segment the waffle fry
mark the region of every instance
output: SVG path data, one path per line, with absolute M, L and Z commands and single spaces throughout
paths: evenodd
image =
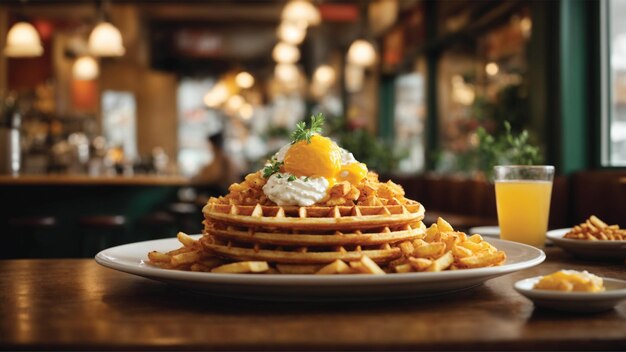
M 573 228 L 563 237 L 569 239 L 595 241 L 621 241 L 626 240 L 626 229 L 620 229 L 619 225 L 608 225 L 593 214 L 589 219 L 582 223 L 573 227 Z

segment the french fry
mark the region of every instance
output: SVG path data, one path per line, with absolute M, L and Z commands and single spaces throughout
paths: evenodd
M 346 263 L 338 259 L 325 266 L 315 273 L 315 274 L 322 275 L 333 274 L 337 274 L 348 271 L 350 268 Z
M 426 234 L 424 240 L 428 242 L 432 242 L 435 236 L 439 234 L 439 232 L 437 224 L 433 224 L 426 230 Z
M 451 266 L 454 261 L 454 258 L 451 251 L 448 251 L 443 255 L 432 262 L 432 263 L 426 270 L 426 271 L 433 272 L 443 271 L 444 270 Z
M 269 270 L 269 266 L 267 262 L 263 261 L 244 261 L 242 262 L 238 262 L 222 265 L 211 269 L 211 272 L 216 273 L 260 273 Z
M 589 219 L 590 222 L 595 226 L 599 228 L 605 228 L 609 226 L 604 222 L 594 215 L 592 215 Z
M 409 260 L 410 265 L 417 271 L 423 271 L 427 269 L 432 264 L 432 260 L 424 258 L 416 258 L 410 257 Z
M 413 253 L 414 256 L 424 258 L 437 258 L 443 254 L 446 247 L 445 243 L 441 242 L 435 242 L 433 243 L 429 243 L 425 245 L 419 246 L 421 247 L 416 247 Z
M 276 267 L 279 273 L 284 274 L 313 274 L 319 271 L 323 267 L 319 265 L 315 265 L 285 264 L 277 264 Z
M 215 257 L 208 257 L 201 259 L 198 263 L 210 269 L 214 268 L 215 267 L 224 264 L 224 262 L 222 259 Z
M 464 247 L 460 246 L 454 246 L 454 247 L 452 250 L 453 255 L 457 258 L 462 258 L 467 257 L 473 255 L 473 252 L 470 250 Z
M 445 220 L 443 218 L 439 217 L 438 216 L 437 223 L 438 231 L 441 232 L 450 232 L 454 231 L 453 227 Z
M 484 267 L 489 266 L 498 265 L 505 261 L 505 255 L 503 251 L 499 251 L 494 253 L 485 252 L 476 254 L 472 256 L 461 258 L 459 260 L 459 264 L 465 267 L 470 268 Z
M 198 261 L 201 257 L 201 251 L 192 251 L 190 252 L 182 253 L 172 256 L 171 261 L 172 265 L 177 266 L 185 265 L 188 264 L 192 264 Z
M 405 241 L 401 243 L 400 242 L 399 246 L 402 252 L 405 256 L 408 256 L 412 254 L 414 250 L 414 248 L 413 244 L 409 241 Z
M 412 265 L 408 263 L 406 264 L 401 264 L 394 267 L 395 272 L 400 273 L 404 273 L 411 272 L 412 270 Z
M 477 234 L 474 234 L 470 236 L 467 241 L 475 243 L 480 243 L 484 241 L 481 235 Z
M 594 215 L 582 223 L 573 227 L 563 238 L 593 241 L 617 241 L 626 240 L 626 230 L 620 229 L 618 225 L 608 225 L 603 221 Z
M 170 263 L 172 257 L 168 254 L 163 253 L 156 251 L 152 251 L 148 253 L 148 257 L 152 263 Z
M 357 262 L 350 262 L 352 267 L 352 263 L 359 263 L 359 265 L 355 264 L 354 268 L 364 273 L 371 274 L 375 274 L 380 275 L 385 273 L 372 259 L 367 256 L 363 255 L 359 261 Z
M 464 242 L 458 244 L 458 245 L 467 249 L 473 252 L 478 252 L 483 249 L 482 245 L 479 243 L 478 243 L 471 241 L 466 241 Z
M 186 247 L 191 247 L 197 244 L 197 241 L 185 233 L 183 232 L 178 232 L 177 237 L 178 240 Z

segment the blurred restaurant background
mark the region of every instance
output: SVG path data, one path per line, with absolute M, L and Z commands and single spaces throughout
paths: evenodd
M 497 224 L 494 190 L 490 178 L 493 164 L 555 164 L 557 172 L 553 187 L 550 228 L 567 227 L 595 214 L 610 223 L 626 224 L 626 0 L 589 1 L 573 0 L 535 1 L 314 0 L 114 1 L 1 0 L 0 5 L 0 183 L 1 205 L 0 228 L 4 237 L 0 257 L 87 257 L 111 245 L 172 236 L 178 231 L 201 232 L 201 209 L 208 197 L 225 194 L 228 185 L 261 168 L 266 159 L 287 143 L 294 124 L 322 111 L 327 119 L 325 132 L 382 176 L 403 185 L 408 196 L 425 204 L 429 222 L 442 214 L 457 228 Z

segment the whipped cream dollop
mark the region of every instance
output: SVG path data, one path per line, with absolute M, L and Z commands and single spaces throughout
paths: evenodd
M 289 181 L 291 175 L 287 173 L 274 173 L 267 181 L 263 187 L 263 191 L 267 197 L 278 205 L 284 206 L 288 205 L 309 206 L 314 204 L 321 200 L 325 197 L 329 185 L 329 181 L 322 177 L 296 177 Z
M 263 191 L 268 198 L 276 204 L 285 206 L 287 205 L 310 206 L 320 201 L 326 196 L 330 184 L 329 180 L 323 177 L 297 177 L 289 173 L 276 173 L 269 177 L 266 184 L 263 187 Z M 340 152 L 341 162 L 342 166 L 353 164 L 358 162 L 352 153 L 338 146 L 333 142 Z M 282 163 L 293 144 L 287 144 L 282 147 L 274 154 L 273 159 Z M 346 177 L 349 171 L 343 171 L 341 176 Z M 292 181 L 289 181 L 290 177 Z

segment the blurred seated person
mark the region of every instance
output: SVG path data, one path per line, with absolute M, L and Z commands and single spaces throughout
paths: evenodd
M 218 196 L 228 194 L 228 188 L 231 184 L 239 181 L 239 173 L 234 163 L 224 151 L 224 136 L 222 131 L 207 137 L 213 153 L 213 158 L 211 162 L 203 167 L 193 178 L 192 182 L 196 187 L 200 193 L 208 193 L 208 196 Z

